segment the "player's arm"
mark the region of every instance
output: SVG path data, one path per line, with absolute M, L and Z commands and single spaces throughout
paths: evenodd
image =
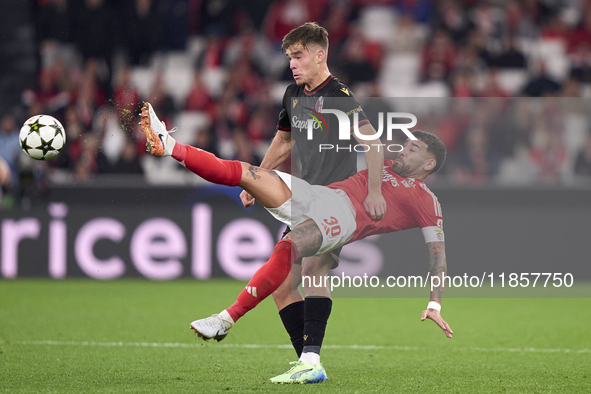
M 430 267 L 429 272 L 431 290 L 430 297 L 430 301 L 427 310 L 423 311 L 421 319 L 423 321 L 428 318 L 434 321 L 444 332 L 448 339 L 452 337 L 453 332 L 449 326 L 442 318 L 440 312 L 441 308 L 441 304 L 444 288 L 444 277 L 447 271 L 447 266 L 444 241 L 439 241 L 435 242 L 426 242 L 429 255 L 429 263 Z
M 284 162 L 289 155 L 293 144 L 291 137 L 291 123 L 289 117 L 287 103 L 291 96 L 289 87 L 285 92 L 282 101 L 282 108 L 279 114 L 277 125 L 277 132 L 270 145 L 260 166 L 265 169 L 274 169 Z M 245 190 L 239 195 L 244 206 L 247 207 L 254 205 L 255 199 Z
M 384 163 L 384 155 L 382 147 L 378 145 L 382 143 L 378 137 L 374 140 L 363 140 L 353 133 L 358 143 L 367 145 L 371 148 L 365 154 L 365 158 L 368 170 L 368 193 L 363 205 L 366 210 L 375 221 L 383 218 L 386 212 L 386 202 L 382 194 L 381 188 L 382 184 L 382 171 Z M 366 136 L 377 135 L 376 131 L 369 122 L 359 127 L 359 133 Z
M 269 148 L 265 155 L 260 167 L 267 169 L 274 169 L 276 168 L 285 161 L 291 152 L 293 142 L 291 138 L 291 132 L 281 130 L 277 129 L 277 133 L 273 139 Z
M 261 168 L 268 169 L 272 169 L 277 168 L 280 164 L 284 162 L 289 155 L 291 151 L 293 143 L 290 132 L 277 129 L 277 132 L 270 145 L 260 166 Z M 244 206 L 247 207 L 254 205 L 255 199 L 245 190 L 243 190 L 240 195 L 241 200 Z

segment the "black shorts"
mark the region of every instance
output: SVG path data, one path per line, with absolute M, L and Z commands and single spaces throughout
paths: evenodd
M 336 269 L 339 265 L 340 259 L 340 255 L 342 248 L 342 246 L 329 252 L 334 261 L 332 267 L 331 265 L 331 269 Z M 286 235 L 291 232 L 291 229 L 288 225 L 287 227 L 283 234 L 282 235 L 282 240 Z M 298 264 L 301 264 L 301 259 L 299 259 L 294 263 Z

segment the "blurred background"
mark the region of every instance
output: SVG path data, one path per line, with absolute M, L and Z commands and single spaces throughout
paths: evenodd
M 0 2 L 0 216 L 2 276 L 90 276 L 104 279 L 127 275 L 156 278 L 229 276 L 246 279 L 265 261 L 282 230 L 260 207 L 245 210 L 237 199 L 238 190 L 208 184 L 173 161 L 148 156 L 137 116 L 142 101 L 150 101 L 169 129 L 179 127 L 176 140 L 208 150 L 224 158 L 259 163 L 275 133 L 281 98 L 292 77 L 280 40 L 290 30 L 308 21 L 317 21 L 330 32 L 329 69 L 351 88 L 372 121 L 380 111 L 414 112 L 419 128 L 439 134 L 450 150 L 443 170 L 427 180 L 443 204 L 450 240 L 449 251 L 465 270 L 506 264 L 507 271 L 526 261 L 550 269 L 566 254 L 584 256 L 591 174 L 591 0 L 440 0 L 249 0 L 4 0 Z M 342 265 L 353 271 L 381 273 L 392 255 L 397 262 L 424 259 L 420 235 L 412 232 L 396 236 L 397 242 L 368 239 L 358 244 L 363 253 L 343 251 Z M 20 149 L 17 133 L 28 116 L 44 113 L 54 116 L 66 127 L 67 145 L 57 158 L 41 163 L 28 158 Z M 299 160 L 295 154 L 281 169 L 297 173 Z M 513 258 L 499 259 L 497 245 L 505 245 Z M 591 275 L 583 266 L 576 266 L 577 279 Z M 558 242 L 561 248 L 539 248 L 537 244 L 554 245 Z M 474 256 L 479 256 L 479 266 L 473 266 Z
M 447 186 L 544 185 L 585 185 L 591 178 L 591 144 L 589 100 L 591 96 L 591 2 L 587 0 L 529 0 L 525 1 L 419 0 L 252 0 L 6 0 L 1 2 L 0 87 L 0 156 L 12 174 L 0 177 L 5 208 L 45 195 L 54 184 L 199 184 L 199 178 L 183 172 L 173 161 L 157 161 L 145 154 L 145 142 L 136 120 L 142 100 L 150 101 L 169 128 L 179 126 L 178 139 L 225 157 L 257 163 L 261 160 L 274 133 L 282 96 L 292 77 L 280 45 L 282 38 L 291 29 L 312 19 L 328 29 L 330 42 L 329 63 L 331 72 L 351 87 L 362 104 L 365 97 L 398 97 L 475 98 L 468 111 L 448 102 L 423 111 L 429 120 L 418 125 L 440 135 L 450 150 L 449 161 L 433 183 Z M 42 113 L 59 118 L 68 133 L 67 145 L 59 157 L 48 162 L 33 162 L 22 155 L 18 142 L 19 127 L 29 116 Z M 389 110 L 404 110 L 404 101 L 386 101 Z M 561 100 L 510 100 L 514 97 L 553 97 Z M 501 121 L 513 118 L 510 128 Z M 577 97 L 576 102 L 562 99 Z

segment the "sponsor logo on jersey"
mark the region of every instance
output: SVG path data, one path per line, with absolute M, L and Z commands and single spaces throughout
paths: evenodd
M 308 120 L 305 120 L 299 119 L 294 115 L 292 118 L 291 125 L 292 123 L 292 128 L 298 129 L 300 132 L 308 128 Z M 315 129 L 319 129 L 321 128 L 320 123 L 312 121 L 312 128 Z
M 291 108 L 295 108 L 295 107 L 297 104 L 299 100 L 297 99 L 293 99 L 293 107 Z
M 411 180 L 406 180 L 406 179 L 401 181 L 402 185 L 407 188 L 415 187 L 415 183 Z
M 341 88 L 340 90 L 348 96 L 350 96 L 349 92 L 347 88 Z
M 383 179 L 382 177 L 383 182 L 390 182 L 393 187 L 398 187 L 399 185 L 398 181 L 393 175 L 389 173 L 384 169 L 383 172 Z
M 303 109 L 309 111 L 308 115 L 314 119 L 316 123 L 317 124 L 318 124 L 321 130 L 328 131 L 328 129 L 327 124 L 325 119 L 320 112 L 317 111 L 311 108 L 305 107 Z M 317 101 L 316 106 L 318 106 L 318 102 Z

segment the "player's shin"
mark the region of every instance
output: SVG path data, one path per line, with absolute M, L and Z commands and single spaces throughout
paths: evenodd
M 213 183 L 231 186 L 237 186 L 240 182 L 242 175 L 242 164 L 238 161 L 232 161 L 220 159 L 211 153 L 188 145 L 183 145 L 177 142 L 174 147 L 172 154 L 173 157 L 191 171 L 206 180 Z
M 257 306 L 260 302 L 271 294 L 281 285 L 288 275 L 290 271 L 292 263 L 296 261 L 299 255 L 295 244 L 289 239 L 283 239 L 277 243 L 270 258 L 254 275 L 249 282 L 246 287 L 239 295 L 236 302 L 226 310 L 234 322 L 235 322 L 247 312 Z
M 288 305 L 279 312 L 283 324 L 289 336 L 295 351 L 296 351 L 298 358 L 301 356 L 303 350 L 304 340 L 304 307 L 305 301 L 298 301 Z
M 332 306 L 332 300 L 327 297 L 313 297 L 305 297 L 304 314 L 304 339 L 303 348 L 300 361 L 309 365 L 320 365 L 320 351 L 325 333 L 327 322 L 331 312 Z

